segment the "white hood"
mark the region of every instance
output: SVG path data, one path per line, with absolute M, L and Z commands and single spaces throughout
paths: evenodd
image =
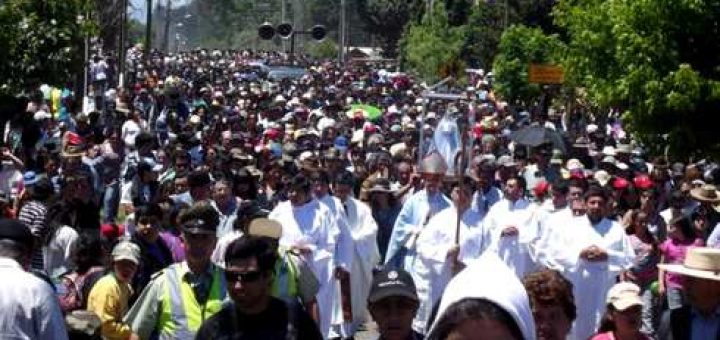
M 509 268 L 492 252 L 485 252 L 481 257 L 471 263 L 451 280 L 444 291 L 435 321 L 428 334 L 428 338 L 432 337 L 438 320 L 440 320 L 450 305 L 467 298 L 481 298 L 494 302 L 510 314 L 517 324 L 525 340 L 536 340 L 535 325 L 528 297 L 523 285 Z

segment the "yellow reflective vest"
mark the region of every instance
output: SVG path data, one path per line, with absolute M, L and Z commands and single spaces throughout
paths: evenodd
M 194 339 L 196 334 L 203 322 L 216 313 L 219 312 L 226 297 L 226 282 L 221 268 L 213 265 L 212 274 L 213 272 L 212 282 L 209 295 L 206 302 L 201 305 L 197 300 L 191 285 L 183 278 L 188 272 L 187 266 L 178 263 L 167 267 L 163 271 L 166 278 L 166 286 L 157 328 L 160 339 Z

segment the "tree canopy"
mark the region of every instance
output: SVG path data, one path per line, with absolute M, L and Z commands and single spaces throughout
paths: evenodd
M 0 51 L 0 76 L 2 84 L 1 92 L 12 93 L 19 93 L 40 82 L 56 85 L 63 85 L 80 73 L 83 67 L 84 34 L 93 32 L 96 27 L 88 17 L 78 13 L 92 13 L 92 2 L 87 0 L 6 0 L 0 6 L 0 46 L 4 46 Z
M 528 71 L 530 63 L 547 64 L 557 64 L 561 62 L 565 47 L 556 35 L 545 35 L 540 28 L 532 28 L 521 25 L 513 25 L 504 32 L 498 47 L 498 52 L 493 65 L 493 71 L 495 75 L 495 89 L 502 97 L 511 102 L 519 101 L 528 102 L 539 96 L 541 89 L 539 85 L 528 83 Z
M 720 154 L 720 135 L 707 128 L 720 108 L 720 28 L 717 24 L 720 19 L 720 3 L 715 1 L 678 0 L 674 1 L 622 0 L 561 0 L 555 10 L 556 23 L 568 32 L 568 51 L 564 64 L 571 82 L 584 87 L 589 98 L 601 109 L 616 109 L 623 113 L 623 120 L 636 135 L 650 146 L 664 136 L 670 141 L 670 154 L 688 155 L 694 152 Z

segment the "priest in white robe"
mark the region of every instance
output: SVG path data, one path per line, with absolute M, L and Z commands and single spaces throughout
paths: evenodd
M 433 216 L 419 237 L 417 243 L 417 260 L 410 272 L 413 277 L 417 290 L 420 302 L 418 311 L 413 322 L 413 328 L 417 333 L 426 334 L 429 318 L 433 308 L 443 294 L 444 289 L 455 273 L 464 267 L 460 257 L 460 253 L 481 254 L 489 247 L 491 236 L 482 226 L 482 212 L 471 208 L 471 199 L 474 187 L 472 179 L 468 178 L 462 184 L 456 183 L 451 193 L 452 205 Z M 457 227 L 458 214 L 460 214 L 459 235 Z
M 335 269 L 332 271 L 335 278 L 332 283 L 335 285 L 332 309 L 331 328 L 328 333 L 330 338 L 334 338 L 339 337 L 346 338 L 353 337 L 353 333 L 350 321 L 344 319 L 340 283 L 339 279 L 342 277 L 347 278 L 350 274 L 353 258 L 354 248 L 352 235 L 351 235 L 346 215 L 343 210 L 342 204 L 338 198 L 330 194 L 330 179 L 328 173 L 322 170 L 317 170 L 311 174 L 312 190 L 312 194 L 319 202 L 327 207 L 336 220 L 339 235 L 335 250 Z
M 380 256 L 377 240 L 378 227 L 368 206 L 352 196 L 355 179 L 351 173 L 345 172 L 337 176 L 334 181 L 334 192 L 341 201 L 342 211 L 347 220 L 353 243 L 353 258 L 350 272 L 351 284 L 352 323 L 349 327 L 350 334 L 354 334 L 367 320 L 367 301 L 373 277 L 373 269 L 379 264 Z
M 525 197 L 525 187 L 524 178 L 517 176 L 512 176 L 505 182 L 505 197 L 492 206 L 484 220 L 485 227 L 492 233 L 493 240 L 491 247 L 498 255 L 516 274 L 518 279 L 522 279 L 525 275 L 535 269 L 535 265 L 530 255 L 529 245 L 538 238 L 537 221 L 537 210 Z
M 541 257 L 546 254 L 540 249 L 547 246 L 549 235 L 551 231 L 564 225 L 569 224 L 574 215 L 568 203 L 569 199 L 569 192 L 568 181 L 559 179 L 551 184 L 552 199 L 543 204 L 538 211 L 537 224 L 538 234 L 535 241 L 531 242 L 530 250 L 533 261 L 540 267 L 547 267 L 547 260 Z
M 555 226 L 548 234 L 546 244 L 540 249 L 544 263 L 549 268 L 561 271 L 573 284 L 574 294 L 578 317 L 575 322 L 570 339 L 586 339 L 595 333 L 606 307 L 605 298 L 608 291 L 616 281 L 617 275 L 631 266 L 635 254 L 623 227 L 617 222 L 604 218 L 608 194 L 602 188 L 592 187 L 585 195 L 586 215 L 566 219 L 567 223 Z
M 327 207 L 311 196 L 311 184 L 308 178 L 303 175 L 297 175 L 291 182 L 288 194 L 289 200 L 278 204 L 274 210 L 270 213 L 269 218 L 282 223 L 282 235 L 279 241 L 280 246 L 295 250 L 302 255 L 319 281 L 320 287 L 317 297 L 318 313 L 320 317 L 318 322 L 321 333 L 327 339 L 331 324 L 335 294 L 335 290 L 336 246 L 340 235 L 337 219 Z
M 432 153 L 424 159 L 420 170 L 424 183 L 424 189 L 414 194 L 404 203 L 393 228 L 385 258 L 387 266 L 403 268 L 409 272 L 416 261 L 416 241 L 424 228 L 433 216 L 451 205 L 450 200 L 440 191 L 443 178 L 447 169 L 443 159 L 436 153 Z

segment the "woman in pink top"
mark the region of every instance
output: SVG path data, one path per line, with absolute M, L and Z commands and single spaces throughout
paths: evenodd
M 640 295 L 640 287 L 633 283 L 629 282 L 621 282 L 616 284 L 608 291 L 606 311 L 602 318 L 600 327 L 597 334 L 592 337 L 591 340 L 651 340 L 649 336 L 640 332 L 641 322 L 641 315 L 643 304 Z
M 704 246 L 703 240 L 696 236 L 690 220 L 688 217 L 683 216 L 672 220 L 668 226 L 668 239 L 660 245 L 661 257 L 660 263 L 675 264 L 682 264 L 685 258 L 688 248 L 698 246 Z M 658 270 L 658 292 L 660 296 L 667 296 L 668 309 L 676 309 L 682 307 L 684 303 L 683 292 L 684 281 L 682 276 L 674 273 L 666 273 L 662 270 Z

